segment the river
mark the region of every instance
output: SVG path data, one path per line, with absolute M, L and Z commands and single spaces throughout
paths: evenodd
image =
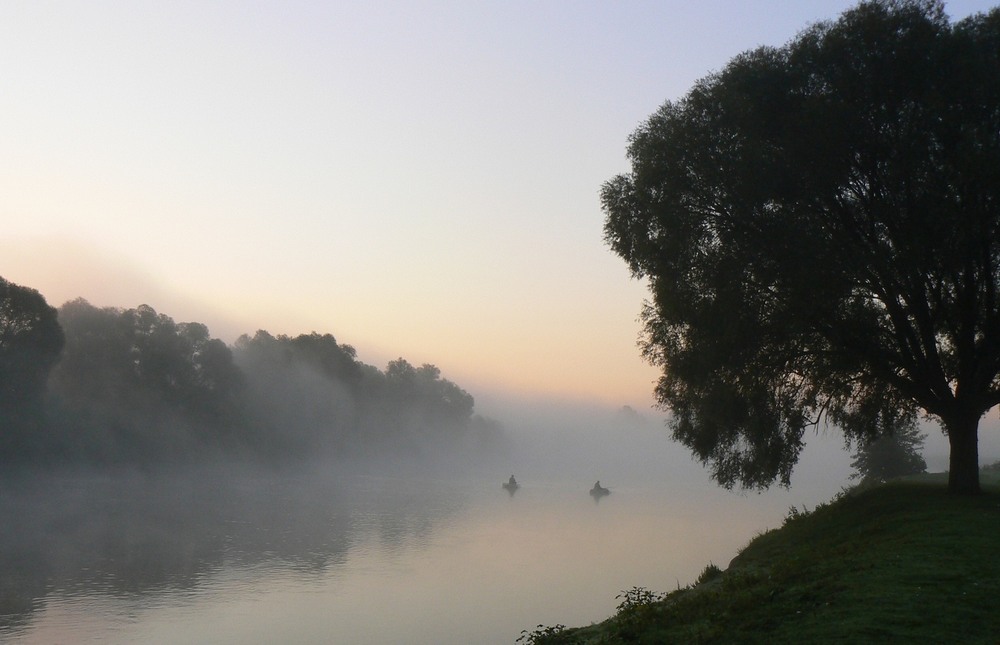
M 4 483 L 0 493 L 0 511 L 6 519 L 0 534 L 0 641 L 14 644 L 100 643 L 436 643 L 513 643 L 522 631 L 543 624 L 584 625 L 614 614 L 617 593 L 637 585 L 661 592 L 691 583 L 710 561 L 722 567 L 757 533 L 780 525 L 790 505 L 823 501 L 839 490 L 839 481 L 802 492 L 775 491 L 764 495 L 731 493 L 713 486 L 696 465 L 682 477 L 602 482 L 612 493 L 596 502 L 587 492 L 593 481 L 521 478 L 521 488 L 512 495 L 500 487 L 508 472 L 448 477 L 382 472 L 342 474 L 312 471 L 308 474 L 205 473 L 154 477 L 133 474 L 122 477 L 67 475 Z

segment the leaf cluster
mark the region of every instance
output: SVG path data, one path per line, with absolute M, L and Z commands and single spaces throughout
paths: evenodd
M 0 460 L 15 453 L 32 455 L 40 449 L 32 440 L 32 434 L 38 430 L 44 415 L 44 398 L 49 372 L 59 359 L 65 340 L 63 332 L 58 323 L 56 310 L 49 306 L 38 291 L 12 283 L 0 277 Z

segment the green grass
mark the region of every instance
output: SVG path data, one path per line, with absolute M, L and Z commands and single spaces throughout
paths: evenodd
M 853 492 L 808 513 L 790 513 L 783 526 L 754 538 L 722 574 L 707 567 L 698 584 L 663 595 L 636 588 L 625 593 L 617 615 L 599 624 L 575 629 L 550 628 L 522 636 L 522 642 L 542 644 L 585 643 L 601 644 L 638 643 L 1000 643 L 1000 493 L 999 474 L 983 472 L 984 495 L 968 498 L 948 496 L 940 479 L 930 475 Z

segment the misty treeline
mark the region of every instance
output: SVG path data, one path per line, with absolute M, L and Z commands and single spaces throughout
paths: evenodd
M 152 466 L 232 457 L 277 465 L 304 458 L 393 456 L 409 460 L 439 456 L 443 452 L 468 454 L 497 440 L 500 429 L 495 422 L 475 414 L 473 397 L 428 364 L 416 367 L 400 357 L 382 370 L 359 361 L 352 346 L 340 343 L 332 335 L 314 333 L 292 337 L 260 331 L 240 337 L 232 346 L 210 336 L 207 326 L 196 322 L 178 322 L 146 305 L 130 309 L 96 307 L 80 298 L 53 309 L 37 291 L 0 279 L 0 465 L 83 464 L 101 466 Z

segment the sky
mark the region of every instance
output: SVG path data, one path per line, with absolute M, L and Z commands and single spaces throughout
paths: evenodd
M 501 393 L 649 410 L 657 371 L 640 358 L 638 316 L 647 289 L 603 243 L 600 185 L 628 168 L 625 153 L 629 135 L 666 100 L 679 98 L 698 80 L 746 49 L 785 43 L 812 22 L 833 18 L 855 3 L 844 0 L 662 0 L 658 2 L 497 1 L 267 2 L 13 0 L 0 6 L 0 277 L 38 289 L 54 307 L 79 296 L 98 306 L 134 307 L 145 303 L 179 321 L 201 321 L 226 342 L 261 328 L 274 334 L 327 333 L 357 348 L 359 360 L 381 367 L 400 356 L 415 364 L 432 363 L 471 394 Z M 991 7 L 995 0 L 955 0 L 945 5 L 953 20 Z

